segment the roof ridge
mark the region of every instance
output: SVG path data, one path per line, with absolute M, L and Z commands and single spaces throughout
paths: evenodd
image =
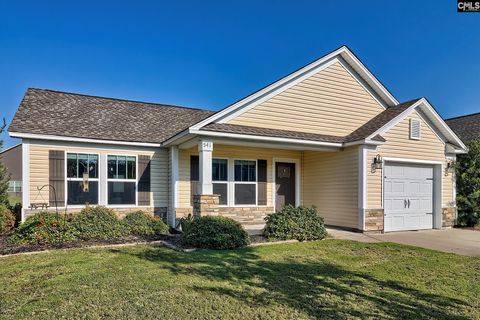
M 202 111 L 217 112 L 217 111 L 206 109 L 190 107 L 175 105 L 158 103 L 127 99 L 115 98 L 95 95 L 85 94 L 81 93 L 69 92 L 58 90 L 39 88 L 29 87 L 26 91 L 32 90 L 48 92 L 65 94 L 79 96 L 95 98 L 110 100 L 127 102 L 140 103 L 149 105 L 154 106 L 163 106 L 167 107 L 187 109 L 196 110 Z
M 478 115 L 480 115 L 480 112 L 475 112 L 477 113 L 468 114 L 454 117 L 446 119 L 444 120 L 446 121 L 462 118 Z

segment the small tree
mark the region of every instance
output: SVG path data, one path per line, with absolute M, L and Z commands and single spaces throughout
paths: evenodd
M 9 185 L 10 175 L 7 170 L 7 169 L 3 163 L 3 161 L 0 161 L 0 204 L 4 204 L 8 206 L 9 205 L 8 196 L 8 189 Z M 6 122 L 4 117 L 2 126 L 0 128 L 0 133 L 1 135 L 4 131 L 6 127 Z M 0 138 L 0 149 L 3 149 L 3 140 L 4 139 Z
M 457 159 L 456 172 L 457 199 L 458 217 L 458 223 L 465 226 L 472 227 L 480 223 L 480 140 L 476 140 L 468 143 L 469 152 L 463 155 L 459 155 Z

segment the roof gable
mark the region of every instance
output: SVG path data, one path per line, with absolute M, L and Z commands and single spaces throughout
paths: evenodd
M 375 116 L 385 110 L 383 106 L 367 88 L 359 82 L 353 71 L 349 71 L 345 62 L 335 58 L 314 74 L 291 86 L 284 86 L 278 93 L 266 100 L 248 106 L 219 121 L 221 123 L 251 126 L 256 126 L 273 129 L 279 129 L 309 133 L 344 136 L 351 133 L 355 129 L 362 125 Z
M 334 63 L 341 61 L 353 72 L 357 74 L 359 79 L 365 87 L 371 89 L 374 96 L 376 96 L 378 101 L 386 107 L 396 105 L 399 103 L 384 86 L 373 75 L 346 46 L 342 47 L 326 55 L 303 67 L 279 80 L 225 108 L 214 115 L 198 123 L 190 128 L 197 130 L 206 125 L 213 122 L 223 123 L 241 112 L 245 109 L 256 105 L 270 98 L 289 87 L 290 87 L 316 73 Z
M 425 97 L 419 99 L 415 100 L 399 105 L 400 109 L 396 110 L 397 114 L 388 121 L 369 134 L 366 138 L 366 140 L 371 139 L 377 135 L 383 135 L 402 121 L 408 116 L 414 112 L 418 112 L 424 121 L 433 131 L 443 141 L 453 145 L 460 150 L 464 152 L 467 148 L 461 140 L 445 122 Z

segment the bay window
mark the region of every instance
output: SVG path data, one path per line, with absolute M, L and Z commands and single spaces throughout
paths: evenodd
M 219 201 L 219 205 L 228 205 L 228 159 L 212 159 L 212 172 L 213 194 L 220 194 Z
M 234 165 L 234 201 L 235 205 L 256 205 L 256 191 L 257 185 L 256 172 L 256 168 L 257 162 L 254 160 L 235 160 Z
M 137 182 L 136 175 L 137 168 L 136 157 L 134 156 L 108 155 L 107 160 L 107 176 L 108 192 L 107 196 L 109 205 L 136 205 L 136 186 Z
M 98 170 L 98 162 L 99 158 L 98 154 L 72 153 L 67 153 L 67 165 L 66 169 L 67 185 L 67 204 L 70 205 L 98 204 L 99 193 Z M 84 191 L 83 186 L 83 178 L 84 174 L 88 175 L 88 191 Z

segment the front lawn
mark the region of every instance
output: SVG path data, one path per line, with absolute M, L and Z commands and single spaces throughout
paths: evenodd
M 402 318 L 463 319 L 480 318 L 480 259 L 386 243 L 370 244 L 336 240 L 267 246 L 230 251 L 199 251 L 192 253 L 181 253 L 157 246 L 140 246 L 109 249 L 80 249 L 0 258 L 0 319 L 56 319 L 60 318 L 182 319 L 189 318 L 212 319 L 246 319 L 351 318 Z

